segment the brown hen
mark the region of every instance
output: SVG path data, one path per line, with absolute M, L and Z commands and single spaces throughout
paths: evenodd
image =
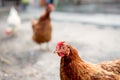
M 51 23 L 50 14 L 52 10 L 49 6 L 45 9 L 45 11 L 40 17 L 38 20 L 33 20 L 32 22 L 33 36 L 32 37 L 34 41 L 38 44 L 45 43 L 46 42 L 47 43 L 51 40 L 52 34 L 52 27 Z M 49 49 L 48 45 L 47 48 Z
M 120 80 L 120 60 L 115 61 L 108 63 L 110 62 L 99 64 L 93 64 L 83 61 L 79 56 L 77 50 L 70 45 L 64 42 L 59 42 L 56 47 L 55 53 L 56 53 L 61 57 L 60 70 L 60 80 Z

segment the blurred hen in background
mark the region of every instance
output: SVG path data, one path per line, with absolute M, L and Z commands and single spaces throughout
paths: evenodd
M 17 11 L 14 7 L 11 7 L 7 20 L 8 27 L 5 29 L 5 33 L 8 35 L 16 35 L 17 31 L 21 24 L 21 19 Z
M 45 43 L 46 42 L 47 43 L 51 40 L 52 36 L 52 27 L 51 22 L 50 15 L 53 9 L 54 8 L 48 5 L 45 10 L 43 14 L 42 14 L 38 20 L 33 20 L 32 22 L 33 36 L 32 37 L 34 41 L 38 44 Z M 48 45 L 47 44 L 47 49 L 49 49 Z

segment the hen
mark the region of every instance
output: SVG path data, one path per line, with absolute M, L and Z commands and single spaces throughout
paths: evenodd
M 13 6 L 10 10 L 9 16 L 8 16 L 7 21 L 8 27 L 5 29 L 5 33 L 8 35 L 12 34 L 10 35 L 16 35 L 17 31 L 19 28 L 21 24 L 21 19 L 17 11 Z
M 32 37 L 34 41 L 38 44 L 44 43 L 47 42 L 47 43 L 51 40 L 52 34 L 51 36 L 52 32 L 52 27 L 50 18 L 50 14 L 52 10 L 51 6 L 48 6 L 43 14 L 43 16 L 42 14 L 38 20 L 33 20 L 32 22 L 33 36 Z
M 60 70 L 60 80 L 120 80 L 120 60 L 115 61 L 111 62 L 104 63 L 98 64 L 93 64 L 83 61 L 79 56 L 77 50 L 70 45 L 64 42 L 59 42 L 56 47 L 56 49 L 54 53 L 56 53 L 61 57 Z

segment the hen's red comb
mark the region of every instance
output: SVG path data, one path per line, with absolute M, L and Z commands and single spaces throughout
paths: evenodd
M 62 41 L 58 43 L 57 46 L 60 46 L 64 44 L 65 42 L 66 41 Z

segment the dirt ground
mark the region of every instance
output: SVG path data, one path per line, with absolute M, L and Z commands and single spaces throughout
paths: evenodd
M 60 41 L 65 41 L 69 43 L 75 47 L 78 51 L 81 58 L 92 63 L 98 63 L 102 61 L 114 60 L 115 59 L 120 59 L 120 33 L 120 29 L 118 28 L 116 29 L 109 26 L 99 26 L 83 24 L 78 23 L 66 22 L 61 22 L 53 21 L 53 36 L 51 41 L 49 45 L 50 47 L 50 51 L 47 51 L 46 48 L 46 44 L 44 44 L 40 46 L 33 42 L 31 38 L 32 34 L 31 24 L 30 21 L 23 23 L 17 32 L 18 33 L 16 37 L 6 36 L 3 32 L 4 28 L 2 29 L 0 29 L 0 55 L 0 80 L 59 80 L 59 71 L 60 59 L 57 55 L 53 54 L 53 51 L 55 48 L 56 43 Z M 4 24 L 5 23 L 0 23 L 4 26 L 7 26 L 2 24 Z

